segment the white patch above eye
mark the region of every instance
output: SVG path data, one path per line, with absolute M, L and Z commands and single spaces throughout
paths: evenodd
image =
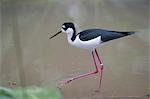
M 62 25 L 62 28 L 65 28 L 65 25 Z

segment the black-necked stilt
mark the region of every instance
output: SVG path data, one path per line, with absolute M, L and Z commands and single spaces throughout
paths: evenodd
M 76 30 L 74 24 L 71 22 L 66 22 L 68 23 L 64 23 L 61 28 L 61 31 L 60 31 L 51 37 L 50 38 L 50 39 L 54 37 L 62 32 L 66 33 L 67 34 L 67 38 L 69 43 L 70 44 L 79 48 L 88 49 L 92 51 L 92 55 L 94 63 L 96 70 L 93 71 L 88 73 L 82 74 L 72 78 L 66 80 L 62 82 L 61 81 L 61 86 L 64 85 L 68 84 L 69 83 L 74 80 L 90 75 L 95 74 L 99 72 L 100 72 L 100 81 L 99 88 L 101 87 L 101 83 L 103 75 L 103 67 L 104 67 L 102 62 L 100 58 L 96 49 L 99 45 L 105 42 L 115 39 L 119 38 L 133 34 L 135 33 L 133 32 L 124 32 L 116 31 L 112 31 L 101 29 L 88 29 L 76 34 Z M 95 56 L 95 54 L 97 58 L 101 67 L 99 71 L 99 68 L 96 61 Z

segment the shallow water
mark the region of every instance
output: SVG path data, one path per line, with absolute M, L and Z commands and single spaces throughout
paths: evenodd
M 131 31 L 138 31 L 137 34 L 127 37 L 109 42 L 101 46 L 97 49 L 99 53 L 103 60 L 104 66 L 104 75 L 102 84 L 101 93 L 93 93 L 98 86 L 99 80 L 99 75 L 95 75 L 91 76 L 81 79 L 75 81 L 63 87 L 61 91 L 65 99 L 98 99 L 94 97 L 105 96 L 132 96 L 143 97 L 149 93 L 149 84 L 148 79 L 149 77 L 148 72 L 150 71 L 149 66 L 149 46 L 148 15 L 148 7 L 149 5 L 148 0 L 101 0 L 92 0 L 94 1 L 86 0 L 55 0 L 57 1 L 52 0 L 42 1 L 38 0 L 9 2 L 9 1 L 1 1 L 0 10 L 0 51 L 0 85 L 13 88 L 20 86 L 47 86 L 53 84 L 58 84 L 58 82 L 69 77 L 90 71 L 94 69 L 92 61 L 91 52 L 72 47 L 68 43 L 65 34 L 62 34 L 51 40 L 48 40 L 50 36 L 59 31 L 61 24 L 66 21 L 71 21 L 75 23 L 77 28 L 78 32 L 84 29 L 91 28 L 103 28 L 112 30 Z M 15 85 L 13 84 L 15 81 Z

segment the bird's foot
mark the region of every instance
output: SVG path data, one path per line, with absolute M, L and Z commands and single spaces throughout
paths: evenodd
M 60 82 L 60 87 L 61 87 L 69 83 L 74 80 L 73 78 L 69 78 L 69 79 L 64 80 Z
M 98 89 L 94 90 L 95 93 L 99 93 L 100 91 L 100 89 Z

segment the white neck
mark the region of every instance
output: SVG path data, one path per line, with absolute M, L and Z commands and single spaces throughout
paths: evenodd
M 71 39 L 73 35 L 73 33 L 68 33 L 67 35 L 67 39 L 70 44 L 73 44 L 73 41 Z
M 74 31 L 72 28 L 69 28 L 65 31 L 62 29 L 63 32 L 67 34 L 67 38 L 69 43 L 72 44 L 73 44 L 73 41 L 71 39 L 73 35 Z

